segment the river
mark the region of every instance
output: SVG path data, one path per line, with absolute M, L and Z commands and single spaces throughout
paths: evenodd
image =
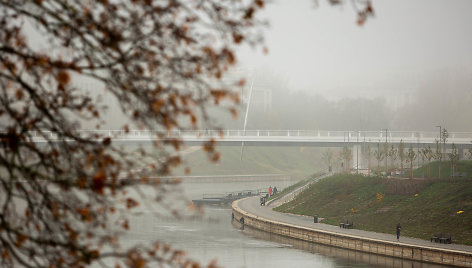
M 149 243 L 155 240 L 166 241 L 175 248 L 186 250 L 189 256 L 204 265 L 216 258 L 220 266 L 231 268 L 250 267 L 258 268 L 263 267 L 279 268 L 286 267 L 432 267 L 424 264 L 407 262 L 397 259 L 383 260 L 379 266 L 378 256 L 350 251 L 340 251 L 333 248 L 299 244 L 295 241 L 269 235 L 249 229 L 241 230 L 231 224 L 231 207 L 205 207 L 203 215 L 199 217 L 191 217 L 180 219 L 176 219 L 172 217 L 157 217 L 149 213 L 144 213 L 131 219 L 131 231 L 126 237 L 124 242 L 130 245 L 134 243 Z M 256 180 L 243 182 L 224 182 L 218 179 L 201 182 L 195 181 L 189 182 L 183 181 L 180 186 L 182 191 L 179 195 L 184 194 L 190 199 L 199 199 L 204 194 L 222 193 L 241 190 L 265 189 L 270 186 L 277 186 L 280 190 L 294 183 L 288 179 L 273 181 L 268 178 L 261 178 Z

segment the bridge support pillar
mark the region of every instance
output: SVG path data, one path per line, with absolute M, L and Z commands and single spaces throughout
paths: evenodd
M 362 147 L 360 144 L 356 144 L 352 146 L 352 153 L 353 155 L 352 160 L 353 158 L 352 164 L 353 172 L 355 172 L 359 169 L 360 170 L 364 168 L 363 166 L 362 155 Z

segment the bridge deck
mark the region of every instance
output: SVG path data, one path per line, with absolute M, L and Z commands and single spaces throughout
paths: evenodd
M 190 144 L 200 144 L 211 139 L 217 141 L 219 145 L 232 145 L 239 146 L 243 141 L 245 145 L 282 146 L 331 146 L 335 147 L 347 145 L 363 144 L 367 143 L 374 144 L 387 142 L 391 144 L 397 144 L 403 141 L 406 145 L 416 147 L 422 147 L 426 145 L 435 146 L 439 133 L 422 131 L 373 131 L 319 131 L 297 130 L 210 130 L 178 131 L 170 131 L 132 130 L 128 132 L 120 130 L 99 130 L 95 131 L 80 131 L 81 137 L 94 137 L 97 135 L 101 138 L 108 137 L 112 138 L 113 142 L 151 142 L 157 139 L 178 139 Z M 454 144 L 461 148 L 472 148 L 472 132 L 449 132 L 445 147 L 449 148 Z M 46 132 L 36 133 L 32 133 L 33 142 L 43 142 L 48 139 L 53 140 L 60 140 L 54 133 Z

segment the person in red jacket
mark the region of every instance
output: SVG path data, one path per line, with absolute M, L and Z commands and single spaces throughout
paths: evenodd
M 272 196 L 272 188 L 270 185 L 269 190 L 269 197 Z

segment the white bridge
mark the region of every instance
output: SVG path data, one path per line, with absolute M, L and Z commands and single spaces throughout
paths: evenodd
M 399 144 L 402 140 L 406 148 L 410 146 L 416 148 L 430 145 L 433 149 L 439 139 L 439 132 L 411 131 L 331 131 L 289 130 L 206 130 L 167 131 L 135 130 L 126 131 L 122 130 L 83 130 L 79 132 L 82 137 L 87 137 L 92 138 L 97 137 L 101 139 L 108 137 L 115 143 L 133 143 L 152 142 L 158 139 L 163 140 L 179 139 L 190 145 L 199 145 L 206 141 L 213 139 L 221 146 L 240 146 L 243 141 L 245 146 L 303 146 L 336 147 L 350 146 L 366 144 L 371 144 L 371 148 L 374 144 L 382 143 Z M 459 149 L 472 148 L 472 132 L 449 132 L 445 147 L 450 148 L 454 143 Z M 44 131 L 40 133 L 32 133 L 34 142 L 43 142 L 47 139 L 54 141 L 60 139 L 53 133 Z
M 342 147 L 346 146 L 352 149 L 353 155 L 353 166 L 363 167 L 362 159 L 359 155 L 363 146 L 370 144 L 371 150 L 376 150 L 377 145 L 383 146 L 386 142 L 390 145 L 398 145 L 402 140 L 406 150 L 411 147 L 417 149 L 430 146 L 432 150 L 436 151 L 436 143 L 439 139 L 439 132 L 411 131 L 322 131 L 296 130 L 204 130 L 168 131 L 134 130 L 127 131 L 121 130 L 84 130 L 79 132 L 81 137 L 101 140 L 108 137 L 115 144 L 151 144 L 157 140 L 180 140 L 188 146 L 199 146 L 212 139 L 220 146 L 272 146 L 319 147 Z M 449 132 L 445 143 L 441 144 L 440 150 L 445 154 L 452 149 L 453 143 L 456 147 L 459 159 L 463 159 L 465 155 L 465 149 L 472 149 L 472 132 Z M 61 141 L 54 133 L 44 131 L 40 133 L 31 133 L 34 142 L 43 143 L 47 141 Z

